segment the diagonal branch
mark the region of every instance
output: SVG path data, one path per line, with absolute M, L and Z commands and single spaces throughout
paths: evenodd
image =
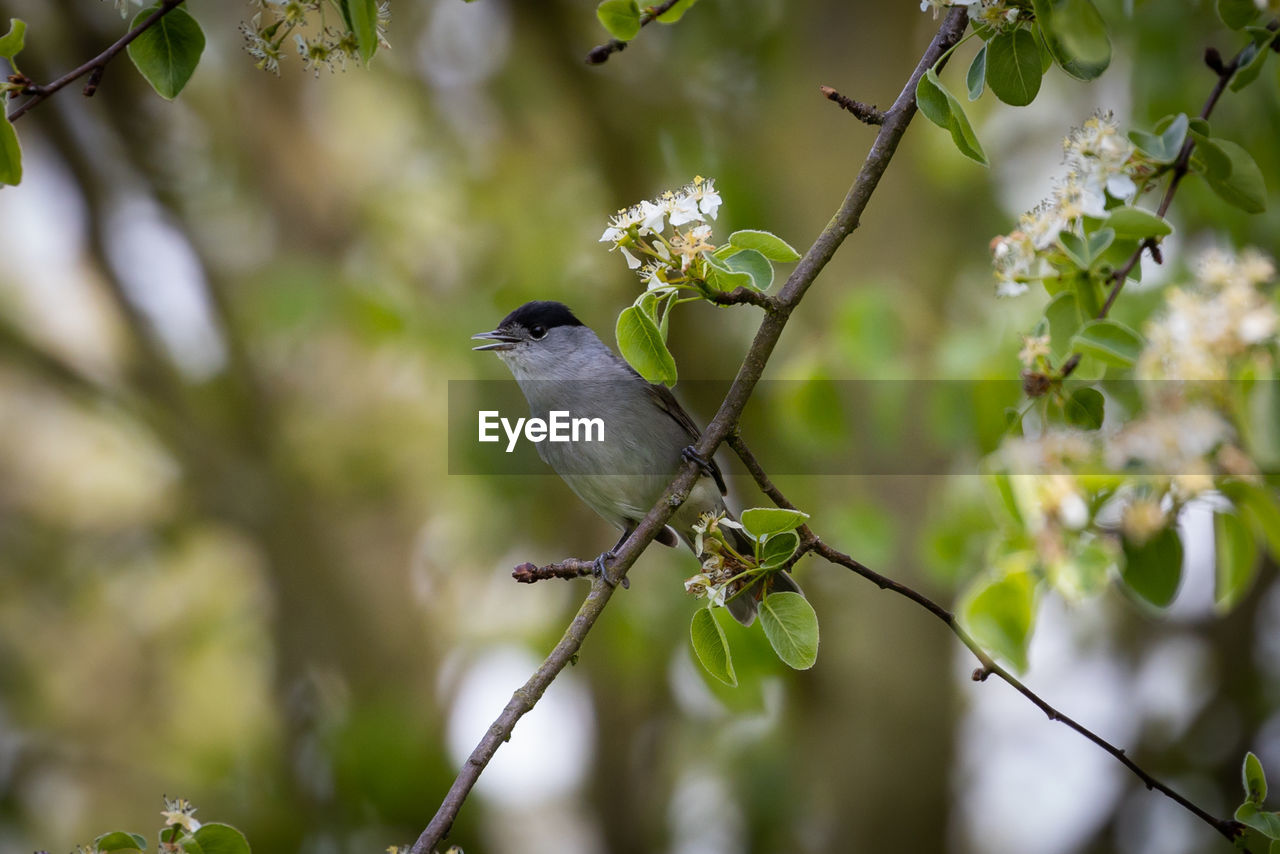
M 826 544 L 804 526 L 801 530 L 801 545 L 797 553 L 811 552 L 831 563 L 845 567 L 884 590 L 888 590 L 911 601 L 942 621 L 976 657 L 981 665 L 973 674 L 973 681 L 983 682 L 992 675 L 998 676 L 1046 714 L 1050 720 L 1062 723 L 1092 742 L 1120 762 L 1140 779 L 1148 789 L 1160 792 L 1209 825 L 1232 842 L 1244 831 L 1238 822 L 1217 818 L 1157 779 L 1128 757 L 1124 749 L 1117 747 L 1051 705 L 1015 676 L 995 662 L 961 625 L 952 612 L 915 589 L 876 572 L 850 556 Z M 736 431 L 729 439 L 729 443 L 753 477 L 761 490 L 779 507 L 797 509 L 773 482 Z
M 1121 763 L 1142 781 L 1147 789 L 1158 791 L 1203 821 L 1228 840 L 1234 842 L 1244 831 L 1244 827 L 1234 820 L 1217 818 L 1147 772 L 1119 748 L 1051 705 L 1016 677 L 993 660 L 961 625 L 952 613 L 931 599 L 908 586 L 875 572 L 851 557 L 820 541 L 815 541 L 809 551 L 830 562 L 847 568 L 883 589 L 887 589 L 914 602 L 942 621 L 974 655 L 982 665 L 972 675 L 973 681 L 982 682 L 994 674 L 1016 690 L 1042 711 L 1052 721 L 1060 722 L 1090 741 Z
M 91 75 L 90 80 L 84 91 L 85 96 L 92 96 L 107 64 L 136 38 L 186 0 L 164 0 L 154 12 L 100 54 L 46 85 L 30 84 L 22 91 L 33 96 L 15 109 L 8 117 L 9 121 L 16 121 L 34 107 L 66 86 L 87 74 Z
M 775 310 L 767 312 L 722 404 L 694 448 L 700 457 L 709 458 L 734 429 L 793 310 L 846 237 L 857 227 L 861 216 L 916 111 L 915 90 L 919 79 L 961 38 L 968 21 L 965 7 L 956 7 L 947 15 L 886 117 L 855 180 L 837 212 L 799 262 L 778 295 Z M 518 720 L 535 705 L 556 677 L 575 655 L 616 589 L 598 578 L 564 635 L 540 667 L 513 696 L 464 764 L 434 817 L 411 848 L 409 854 L 428 854 L 446 835 L 469 792 L 502 742 L 509 738 Z M 687 497 L 700 472 L 696 463 L 687 463 L 617 553 L 611 567 L 620 580 Z

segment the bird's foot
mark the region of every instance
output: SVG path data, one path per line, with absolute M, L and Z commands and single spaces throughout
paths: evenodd
M 607 564 L 616 557 L 613 549 L 600 554 L 593 562 L 593 576 L 601 579 L 612 588 L 618 584 L 609 573 Z M 621 580 L 621 586 L 625 589 L 629 589 L 629 580 L 624 576 Z
M 686 462 L 692 462 L 696 464 L 705 476 L 714 477 L 715 470 L 711 462 L 705 457 L 698 453 L 693 444 L 683 448 L 681 452 L 682 460 Z

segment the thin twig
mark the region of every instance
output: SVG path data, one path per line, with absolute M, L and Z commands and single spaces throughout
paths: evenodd
M 962 35 L 968 20 L 964 6 L 949 12 L 882 124 L 860 171 L 837 212 L 793 270 L 777 299 L 777 310 L 766 314 L 727 394 L 694 448 L 699 457 L 710 458 L 735 427 L 793 310 L 841 243 L 854 229 L 916 111 L 914 94 L 918 81 Z M 427 827 L 410 849 L 410 854 L 428 854 L 444 838 L 475 782 L 502 743 L 509 738 L 517 721 L 534 706 L 562 669 L 575 657 L 582 643 L 616 589 L 598 578 L 560 641 L 526 683 L 517 691 L 474 749 Z M 701 471 L 695 462 L 686 463 L 656 504 L 617 551 L 610 570 L 621 579 L 686 498 Z
M 604 44 L 592 48 L 588 53 L 586 59 L 587 64 L 596 65 L 605 63 L 612 54 L 624 50 L 630 42 L 621 40 L 615 38 Z M 640 24 L 642 28 L 670 10 L 680 0 L 665 0 L 665 2 L 649 7 L 643 11 L 640 17 Z
M 1148 238 L 1137 247 L 1124 264 L 1111 274 L 1112 286 L 1095 319 L 1102 319 L 1107 317 L 1134 267 L 1138 265 L 1145 250 L 1150 250 L 1157 263 L 1161 262 L 1159 245 L 1154 239 Z M 1217 74 L 1217 81 L 1199 114 L 1200 119 L 1208 119 L 1238 68 L 1246 47 L 1236 54 L 1230 61 L 1223 63 L 1216 50 L 1207 50 L 1205 56 L 1206 64 Z M 1167 214 L 1179 185 L 1190 169 L 1190 159 L 1195 143 L 1189 131 L 1172 169 L 1172 176 L 1156 212 L 1162 218 Z M 1064 379 L 1071 375 L 1078 366 L 1083 356 L 1077 352 L 1072 354 L 1062 368 L 1059 378 Z
M 874 106 L 849 98 L 831 87 L 823 85 L 819 87 L 824 96 L 852 114 L 861 121 L 869 125 L 882 125 L 885 119 L 885 113 Z
M 740 286 L 732 290 L 725 292 L 711 291 L 706 299 L 718 305 L 727 306 L 745 304 L 753 305 L 768 311 L 776 310 L 776 300 L 772 297 L 755 289 L 744 286 Z
M 974 681 L 983 681 L 994 674 L 1011 686 L 1047 715 L 1050 720 L 1062 723 L 1086 738 L 1121 763 L 1143 782 L 1148 789 L 1158 791 L 1210 826 L 1228 840 L 1233 841 L 1244 832 L 1244 826 L 1234 820 L 1217 818 L 1154 777 L 1130 758 L 1123 749 L 1117 747 L 1051 705 L 991 658 L 960 624 L 951 612 L 921 593 L 874 571 L 847 555 L 818 540 L 812 545 L 811 552 L 830 562 L 847 568 L 883 589 L 888 589 L 916 603 L 946 624 L 982 665 L 971 674 Z
M 582 560 L 570 558 L 559 562 L 546 565 L 541 567 L 529 562 L 520 564 L 512 569 L 512 577 L 517 581 L 523 583 L 534 583 L 540 580 L 553 579 L 573 579 L 591 576 L 595 566 L 593 561 Z
M 84 91 L 84 96 L 93 96 L 106 65 L 144 31 L 152 26 L 171 11 L 180 5 L 186 0 L 163 0 L 159 7 L 149 16 L 97 56 L 46 85 L 29 85 L 22 91 L 33 96 L 15 109 L 8 117 L 11 122 L 19 119 L 31 109 L 69 84 L 87 74 L 92 75 Z
M 1124 751 L 1056 709 L 996 662 L 968 633 L 949 610 L 915 589 L 876 572 L 855 559 L 824 543 L 806 527 L 802 527 L 800 553 L 811 552 L 832 563 L 846 567 L 884 590 L 889 590 L 913 602 L 945 623 L 978 660 L 981 665 L 973 674 L 974 681 L 984 681 L 993 674 L 1002 679 L 1044 712 L 1051 720 L 1063 723 L 1100 747 L 1127 767 L 1150 789 L 1159 791 L 1211 826 L 1229 840 L 1233 840 L 1243 832 L 1242 826 L 1235 821 L 1216 818 L 1151 775 L 1129 758 Z M 794 505 L 771 480 L 737 431 L 729 437 L 728 442 L 763 492 L 779 507 L 796 510 Z

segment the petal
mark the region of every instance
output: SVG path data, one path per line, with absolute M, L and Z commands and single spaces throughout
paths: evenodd
M 1106 189 L 1114 198 L 1121 199 L 1129 199 L 1136 195 L 1137 191 L 1137 186 L 1130 176 L 1126 174 L 1118 174 L 1109 178 L 1106 183 Z
M 712 190 L 704 194 L 698 206 L 702 212 L 713 219 L 716 218 L 718 209 L 722 203 L 720 195 Z

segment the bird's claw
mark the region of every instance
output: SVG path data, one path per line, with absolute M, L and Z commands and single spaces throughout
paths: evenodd
M 693 445 L 688 445 L 681 450 L 681 459 L 686 462 L 694 462 L 705 476 L 714 477 L 715 470 L 711 462 L 705 457 L 698 453 Z
M 593 576 L 602 580 L 612 588 L 618 584 L 609 573 L 607 565 L 615 556 L 614 552 L 611 550 L 602 553 L 593 561 Z M 625 576 L 621 578 L 621 586 L 625 589 L 629 589 L 629 581 Z

